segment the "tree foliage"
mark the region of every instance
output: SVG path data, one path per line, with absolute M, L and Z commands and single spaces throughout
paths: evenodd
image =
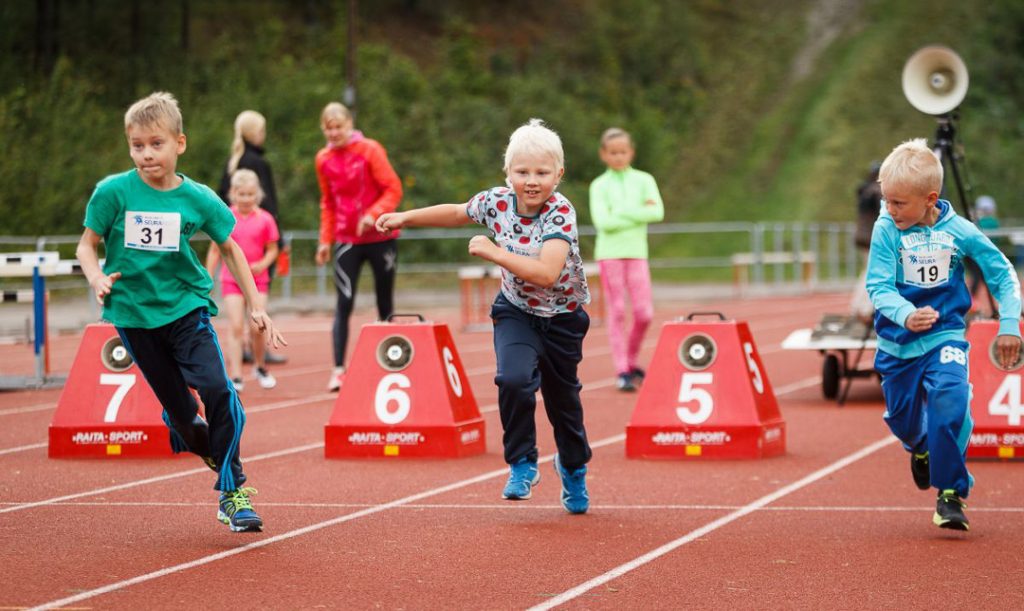
M 971 71 L 971 88 L 962 109 L 961 135 L 975 187 L 996 197 L 1005 216 L 1019 213 L 1020 178 L 1016 168 L 1024 148 L 1024 9 L 1015 0 L 910 2 L 807 0 L 584 1 L 363 0 L 358 13 L 357 127 L 384 144 L 407 188 L 404 207 L 465 200 L 476 191 L 502 182 L 502 154 L 510 131 L 533 116 L 545 119 L 563 137 L 568 169 L 561 188 L 586 218 L 587 185 L 603 169 L 596 155 L 599 133 L 614 124 L 632 131 L 638 148 L 636 165 L 653 173 L 661 185 L 670 220 L 848 220 L 853 214 L 852 191 L 872 159 L 879 159 L 903 138 L 933 135 L 934 121 L 908 106 L 898 86 L 903 62 L 917 47 L 941 41 L 959 51 Z M 122 113 L 132 101 L 154 90 L 172 91 L 181 101 L 190 145 L 178 168 L 197 180 L 216 185 L 229 151 L 233 118 L 244 108 L 258 109 L 268 117 L 267 154 L 276 174 L 285 229 L 315 229 L 319 197 L 311 160 L 323 141 L 317 121 L 324 103 L 340 98 L 345 82 L 347 3 L 342 0 L 128 3 L 99 0 L 41 0 L 35 3 L 1 3 L 0 130 L 7 142 L 0 170 L 0 234 L 77 233 L 91 189 L 102 176 L 130 168 L 123 132 Z M 57 17 L 41 22 L 40 7 L 53 9 Z

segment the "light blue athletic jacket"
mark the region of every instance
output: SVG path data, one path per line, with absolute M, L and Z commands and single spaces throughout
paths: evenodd
M 978 264 L 988 285 L 999 305 L 1000 335 L 1020 336 L 1021 290 L 1016 272 L 1007 259 L 973 223 L 957 215 L 948 201 L 938 200 L 939 218 L 933 227 L 914 226 L 902 231 L 897 228 L 890 214 L 883 208 L 874 226 L 869 254 L 866 287 L 876 310 L 874 319 L 878 342 L 878 349 L 899 358 L 915 358 L 948 340 L 963 340 L 965 335 L 964 317 L 972 302 L 964 277 L 963 257 L 970 257 Z M 931 329 L 922 333 L 909 332 L 904 326 L 908 316 L 917 309 L 929 305 L 939 313 L 939 319 Z M 947 277 L 940 278 L 946 254 L 948 250 L 949 272 Z

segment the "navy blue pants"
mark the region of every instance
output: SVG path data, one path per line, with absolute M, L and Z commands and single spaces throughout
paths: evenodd
M 393 293 L 397 268 L 397 239 L 364 244 L 337 244 L 334 251 L 334 261 L 333 270 L 336 293 L 336 312 L 332 330 L 334 361 L 336 367 L 344 366 L 349 332 L 349 322 L 354 306 L 361 269 L 364 262 L 368 262 L 373 274 L 379 320 L 385 320 L 394 312 L 393 301 Z
M 504 459 L 510 465 L 524 458 L 536 461 L 538 456 L 535 419 L 536 391 L 540 389 L 549 421 L 553 425 L 555 442 L 562 464 L 570 471 L 580 467 L 590 461 L 591 453 L 584 426 L 580 392 L 582 388 L 577 375 L 577 367 L 582 358 L 582 343 L 591 323 L 589 317 L 583 309 L 547 318 L 531 315 L 512 305 L 500 292 L 491 309 L 494 328 L 494 342 L 497 359 L 497 373 L 494 381 L 498 387 L 499 410 L 503 428 Z
M 222 354 L 206 308 L 199 308 L 171 323 L 152 329 L 116 327 L 119 335 L 164 409 L 163 417 L 171 431 L 172 447 L 176 452 L 186 450 L 205 458 L 212 458 L 219 474 L 214 488 L 221 491 L 235 490 L 246 481 L 239 457 L 239 442 L 246 418 L 240 400 L 227 374 Z M 198 417 L 198 405 L 189 388 L 197 390 L 205 408 L 206 422 Z
M 973 479 L 966 466 L 966 452 L 973 426 L 969 405 L 970 397 L 970 385 L 968 379 L 968 358 L 969 346 L 965 341 L 947 341 L 919 357 L 908 359 L 901 359 L 880 351 L 876 353 L 875 366 L 882 378 L 882 387 L 886 405 L 884 418 L 890 429 L 904 444 L 905 449 L 917 453 L 929 452 L 930 478 L 932 485 L 940 490 L 953 489 L 963 498 L 967 497 L 973 484 Z

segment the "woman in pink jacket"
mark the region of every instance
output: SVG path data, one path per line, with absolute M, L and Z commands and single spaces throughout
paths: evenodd
M 378 314 L 382 321 L 393 313 L 393 295 L 397 258 L 397 233 L 383 234 L 374 230 L 374 223 L 381 214 L 396 210 L 402 195 L 401 182 L 389 162 L 383 146 L 354 129 L 352 114 L 344 105 L 332 101 L 321 112 L 321 128 L 328 144 L 316 154 L 315 166 L 321 193 L 321 210 L 319 243 L 316 254 L 316 263 L 322 265 L 332 258 L 337 301 L 333 333 L 334 368 L 328 383 L 328 390 L 338 390 L 344 376 L 349 320 L 355 299 L 359 275 L 364 261 L 369 262 L 374 276 Z

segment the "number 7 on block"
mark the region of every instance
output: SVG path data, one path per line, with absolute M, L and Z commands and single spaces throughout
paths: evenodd
M 124 399 L 128 392 L 136 383 L 136 374 L 109 374 L 105 373 L 100 375 L 100 385 L 110 385 L 119 387 L 115 391 L 107 405 L 104 416 L 104 422 L 111 423 L 116 421 L 119 410 Z

